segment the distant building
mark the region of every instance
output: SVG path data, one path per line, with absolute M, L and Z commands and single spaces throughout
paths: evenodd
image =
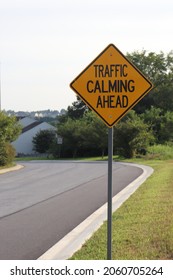
M 29 117 L 18 117 L 19 124 L 22 126 L 22 132 L 20 135 L 17 140 L 16 140 L 11 143 L 12 145 L 16 150 L 16 154 L 19 155 L 36 155 L 36 153 L 33 149 L 33 145 L 32 141 L 34 136 L 39 132 L 42 130 L 52 130 L 56 131 L 56 128 L 53 126 L 45 122 L 38 121 Z

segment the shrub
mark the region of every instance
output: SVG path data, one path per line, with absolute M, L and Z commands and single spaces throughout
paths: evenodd
M 144 122 L 132 109 L 123 120 L 122 120 L 115 126 L 114 131 L 114 144 L 118 152 L 118 154 L 126 158 L 130 158 L 139 153 L 144 154 L 146 153 L 146 150 L 150 143 L 154 142 L 154 137 L 151 130 L 150 130 L 148 125 L 144 123 Z
M 14 149 L 11 144 L 7 143 L 1 143 L 0 146 L 0 166 L 4 166 L 12 163 L 15 157 L 16 151 L 15 153 L 15 149 Z

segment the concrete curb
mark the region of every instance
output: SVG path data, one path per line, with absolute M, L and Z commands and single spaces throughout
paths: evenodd
M 85 242 L 90 238 L 95 231 L 99 229 L 99 228 L 107 218 L 107 203 L 106 203 L 92 214 L 57 243 L 46 252 L 37 259 L 40 260 L 62 260 L 69 259 L 76 251 L 80 249 Z M 127 200 L 146 179 L 153 173 L 153 169 L 149 166 L 139 165 L 127 163 L 121 163 L 124 165 L 129 165 L 141 168 L 143 172 L 138 178 L 131 183 L 124 189 L 115 196 L 113 197 L 112 204 L 112 209 L 114 213 L 117 209 L 121 206 L 125 200 Z
M 25 167 L 22 165 L 17 164 L 16 166 L 8 168 L 2 169 L 0 170 L 0 174 L 3 174 L 8 172 L 20 170 L 21 169 Z

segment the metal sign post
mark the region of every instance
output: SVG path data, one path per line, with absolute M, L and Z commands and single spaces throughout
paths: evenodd
M 108 128 L 108 210 L 107 224 L 108 222 L 107 229 L 107 259 L 110 260 L 112 259 L 112 170 L 113 152 L 113 128 Z

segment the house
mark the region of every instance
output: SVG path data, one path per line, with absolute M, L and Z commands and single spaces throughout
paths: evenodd
M 56 128 L 53 126 L 45 122 L 39 121 L 36 120 L 29 117 L 19 117 L 18 120 L 19 123 L 22 127 L 22 132 L 18 138 L 18 139 L 14 141 L 11 143 L 14 148 L 15 148 L 17 156 L 18 155 L 36 155 L 36 153 L 33 149 L 33 145 L 32 141 L 34 136 L 39 132 L 42 130 L 52 130 L 56 131 Z

